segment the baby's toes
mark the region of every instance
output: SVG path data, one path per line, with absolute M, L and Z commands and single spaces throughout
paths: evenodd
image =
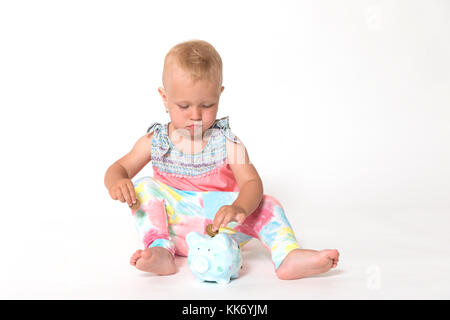
M 134 266 L 136 266 L 137 260 L 141 258 L 142 252 L 142 250 L 137 250 L 132 256 L 130 259 L 130 264 Z
M 336 250 L 331 250 L 329 257 L 330 255 L 330 257 L 333 261 L 332 268 L 334 268 L 338 265 L 339 257 L 339 252 Z
M 339 257 L 339 253 L 337 250 L 333 249 L 328 249 L 320 251 L 320 254 L 322 257 L 327 259 L 331 265 L 329 266 L 332 268 L 336 267 Z
M 337 262 L 339 258 L 339 254 L 338 250 L 334 249 L 327 249 L 329 250 L 324 250 L 327 256 L 334 261 L 336 261 Z

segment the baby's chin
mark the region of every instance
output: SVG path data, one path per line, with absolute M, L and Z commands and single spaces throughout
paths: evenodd
M 207 130 L 209 129 L 203 129 L 199 127 L 194 128 L 184 127 L 183 128 L 177 129 L 175 129 L 178 135 L 179 135 L 184 139 L 188 139 L 195 140 L 200 139 L 205 137 L 205 132 L 209 131 Z

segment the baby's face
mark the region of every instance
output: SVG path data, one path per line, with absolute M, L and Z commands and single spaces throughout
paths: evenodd
M 182 69 L 173 66 L 167 78 L 167 89 L 160 87 L 158 90 L 163 100 L 165 106 L 169 111 L 172 124 L 175 129 L 183 129 L 187 130 L 193 138 L 195 129 L 196 136 L 201 131 L 202 134 L 213 125 L 216 118 L 220 96 L 224 88 L 223 86 L 218 90 L 216 81 L 200 80 L 194 83 Z

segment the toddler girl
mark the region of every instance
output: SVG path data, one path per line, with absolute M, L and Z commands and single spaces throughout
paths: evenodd
M 337 266 L 339 254 L 337 250 L 324 250 L 320 251 L 300 249 L 291 226 L 279 201 L 271 196 L 263 194 L 263 184 L 254 166 L 250 163 L 247 151 L 243 144 L 231 130 L 228 117 L 216 119 L 220 96 L 224 89 L 222 85 L 222 60 L 213 46 L 202 40 L 192 40 L 175 45 L 165 57 L 163 75 L 163 86 L 158 89 L 171 120 L 168 124 L 153 123 L 144 135 L 137 141 L 132 150 L 109 167 L 105 175 L 105 185 L 113 199 L 128 203 L 145 250 L 138 250 L 132 255 L 130 263 L 140 270 L 166 276 L 176 272 L 174 254 L 187 256 L 186 234 L 195 231 L 205 234 L 206 225 L 212 224 L 215 232 L 221 227 L 232 227 L 236 232 L 232 236 L 241 246 L 254 237 L 259 239 L 270 252 L 276 275 L 281 279 L 296 279 L 325 272 Z M 142 177 L 133 183 L 131 179 L 151 160 L 153 169 L 153 177 Z

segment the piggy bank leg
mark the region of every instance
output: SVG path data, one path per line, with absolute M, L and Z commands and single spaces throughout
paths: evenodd
M 228 284 L 230 282 L 230 278 L 224 278 L 226 279 L 221 279 L 217 280 L 217 283 L 220 284 Z
M 197 281 L 201 283 L 205 282 L 205 280 L 199 277 L 195 277 Z

